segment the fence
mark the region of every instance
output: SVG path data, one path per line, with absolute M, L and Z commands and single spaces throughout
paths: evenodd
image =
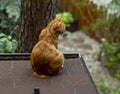
M 91 37 L 97 38 L 95 37 L 97 36 L 95 31 L 93 30 L 92 29 L 92 24 L 94 24 L 97 18 L 101 18 L 106 17 L 106 13 L 100 12 L 102 11 L 97 11 L 97 5 L 96 5 L 92 2 L 88 0 L 68 0 L 70 1 L 66 0 L 59 0 L 59 4 L 60 8 L 64 9 L 63 10 L 71 12 L 79 21 L 79 28 L 83 30 L 84 30 L 91 35 Z M 104 33 L 101 32 L 101 35 L 104 36 Z M 102 32 L 102 28 L 101 26 L 101 30 Z

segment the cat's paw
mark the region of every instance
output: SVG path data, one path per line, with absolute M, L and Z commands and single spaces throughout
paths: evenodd
M 63 64 L 61 67 L 61 70 L 64 66 Z

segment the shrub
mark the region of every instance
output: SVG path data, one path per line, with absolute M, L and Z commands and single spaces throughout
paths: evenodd
M 19 6 L 20 2 L 19 4 L 18 0 L 1 0 L 0 3 L 0 32 L 7 33 L 5 34 L 10 34 L 12 32 L 16 25 L 19 18 Z
M 109 43 L 107 40 L 103 39 L 102 40 L 102 45 L 100 51 L 100 60 L 103 62 L 105 62 L 105 66 L 110 70 L 111 74 L 113 74 L 115 77 L 120 78 L 120 44 L 118 43 Z
M 98 78 L 96 81 L 96 85 L 98 90 L 101 92 L 105 93 L 106 94 L 110 94 L 110 92 L 109 87 L 108 89 L 109 84 L 106 80 L 105 82 L 103 78 Z
M 95 82 L 98 90 L 99 90 L 100 94 L 120 94 L 120 86 L 115 87 L 114 89 L 109 87 L 110 85 L 110 83 L 106 80 L 102 78 L 98 78 Z
M 119 87 L 115 90 L 114 94 L 120 94 L 120 87 Z
M 67 27 L 71 26 L 70 25 L 70 23 L 72 23 L 74 18 L 73 17 L 71 13 L 67 12 L 62 12 L 64 13 L 60 13 L 56 14 L 56 17 L 62 17 L 62 20 Z
M 14 29 L 17 24 L 19 17 L 19 6 L 20 2 L 17 1 L 19 0 L 1 0 L 0 3 L 0 53 L 2 53 L 15 52 L 15 51 L 17 47 L 17 41 L 12 38 L 11 34 L 12 34 Z
M 101 46 L 99 58 L 105 65 L 110 71 L 111 74 L 118 78 L 120 78 L 120 35 L 119 37 L 120 29 L 120 22 L 119 24 L 120 20 L 120 0 L 111 0 L 111 2 L 106 6 L 108 7 L 101 7 L 101 11 L 102 9 L 104 13 L 105 12 L 107 11 L 108 14 L 107 14 L 106 18 L 98 19 L 97 19 L 95 24 L 93 24 L 93 30 L 96 31 L 96 32 L 98 36 L 96 36 L 100 39 L 98 40 L 102 39 L 101 44 Z
M 12 38 L 12 36 L 4 34 L 5 33 L 0 33 L 0 53 L 6 53 L 10 52 L 11 53 L 15 52 L 15 51 L 17 48 L 17 41 Z

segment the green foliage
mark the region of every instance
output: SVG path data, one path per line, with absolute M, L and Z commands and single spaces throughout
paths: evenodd
M 7 33 L 5 34 L 10 34 L 16 25 L 19 17 L 19 6 L 20 2 L 19 4 L 18 0 L 0 0 L 0 32 Z
M 120 16 L 120 0 L 111 0 L 110 5 L 109 3 L 108 7 L 110 11 L 110 13 L 115 13 Z
M 3 33 L 0 33 L 0 53 L 6 53 L 11 52 L 11 53 L 15 52 L 15 51 L 17 48 L 17 41 L 11 38 L 13 37 L 9 35 L 9 36 Z
M 62 17 L 62 21 L 63 21 L 65 25 L 69 27 L 70 25 L 70 23 L 72 23 L 74 18 L 73 17 L 71 13 L 67 12 L 62 12 L 64 13 L 60 13 L 56 14 L 56 19 L 58 17 Z
M 114 94 L 120 94 L 120 87 L 118 87 L 114 92 Z
M 118 16 L 116 15 L 118 14 L 113 14 L 109 15 L 109 18 L 108 19 L 102 18 L 97 19 L 95 23 L 92 25 L 92 29 L 95 31 L 96 31 L 97 35 L 97 39 L 98 38 L 100 39 L 104 37 L 105 38 L 110 42 L 119 42 L 120 40 L 119 36 L 118 36 L 120 32 L 120 22 L 119 24 L 120 20 L 120 17 Z
M 104 92 L 102 93 L 109 94 L 110 92 L 110 91 L 108 87 L 109 86 L 108 83 L 101 78 L 98 78 L 96 82 L 97 85 L 96 85 L 99 91 Z
M 16 40 L 13 39 L 11 35 L 13 30 L 14 30 L 15 27 L 19 18 L 19 6 L 20 2 L 17 1 L 19 0 L 0 0 L 0 53 L 15 52 L 16 48 L 17 48 L 17 44 Z
M 120 41 L 120 37 L 118 36 L 120 32 L 120 22 L 119 24 L 120 20 L 120 0 L 111 0 L 111 1 L 108 5 L 104 6 L 102 6 L 97 10 L 100 11 L 102 14 L 103 12 L 106 16 L 107 17 L 100 18 L 99 17 L 93 25 L 92 23 L 92 28 L 95 32 L 96 31 L 97 38 L 101 39 L 102 38 L 104 37 L 106 39 L 110 42 L 118 42 Z
M 97 89 L 103 94 L 120 94 L 120 86 L 116 87 L 114 90 L 109 88 L 110 83 L 107 81 L 106 81 L 102 78 L 98 78 L 95 83 L 96 83 Z
M 110 71 L 115 77 L 120 78 L 120 44 L 118 43 L 109 43 L 107 40 L 103 39 L 102 42 L 101 51 L 100 54 L 102 63 L 103 62 L 107 62 L 105 64 Z
M 102 39 L 101 44 L 100 54 L 100 58 L 99 59 L 103 62 L 105 62 L 102 64 L 106 64 L 105 65 L 109 70 L 111 74 L 118 78 L 120 78 L 120 36 L 119 38 L 120 30 L 120 0 L 112 0 L 108 5 L 107 7 L 103 6 L 98 10 L 103 11 L 103 13 L 109 13 L 106 18 L 101 18 L 97 19 L 95 24 L 93 24 L 93 28 L 92 29 L 98 32 L 96 32 L 98 36 L 96 36 L 100 39 Z

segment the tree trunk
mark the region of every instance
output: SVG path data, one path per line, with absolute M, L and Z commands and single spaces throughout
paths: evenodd
M 21 7 L 20 22 L 18 31 L 16 36 L 18 41 L 18 48 L 17 52 L 25 53 L 30 52 L 31 52 L 31 51 L 33 47 L 36 43 L 38 40 L 39 35 L 41 31 L 55 16 L 56 11 L 54 10 L 56 10 L 56 6 L 57 0 L 21 0 Z

